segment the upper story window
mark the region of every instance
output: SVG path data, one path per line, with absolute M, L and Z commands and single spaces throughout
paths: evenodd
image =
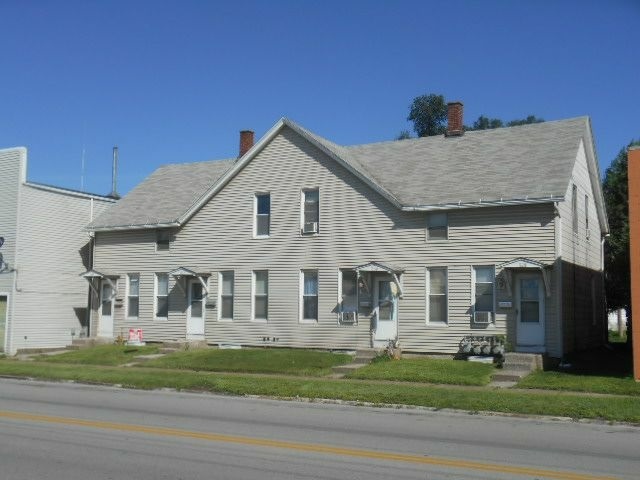
M 314 234 L 319 232 L 319 190 L 317 189 L 302 190 L 303 210 L 303 221 L 302 230 L 303 234 Z
M 253 281 L 252 285 L 253 295 L 253 307 L 252 316 L 254 320 L 262 320 L 266 321 L 268 318 L 268 271 L 266 270 L 253 271 Z
M 301 275 L 302 283 L 302 320 L 309 320 L 318 321 L 318 270 L 303 270 Z
M 155 317 L 158 319 L 168 319 L 168 305 L 169 283 L 169 276 L 165 273 L 157 273 L 155 276 Z
M 489 323 L 493 321 L 494 309 L 494 296 L 495 268 L 492 266 L 478 266 L 473 268 L 473 299 L 474 323 Z
M 577 189 L 577 185 L 574 184 L 572 188 L 572 197 L 571 202 L 572 202 L 571 206 L 572 210 L 572 223 L 573 233 L 576 234 L 578 233 L 578 213 L 577 208 L 578 210 Z
M 170 248 L 171 236 L 171 232 L 168 230 L 156 230 L 156 251 L 169 250 Z
M 427 218 L 427 240 L 431 241 L 448 240 L 448 217 L 447 213 L 430 213 Z
M 447 267 L 433 267 L 427 269 L 427 323 L 446 324 L 448 320 L 448 292 Z
M 219 292 L 220 297 L 219 302 L 219 319 L 224 320 L 233 320 L 234 300 L 234 271 L 226 271 L 219 274 Z
M 585 204 L 584 202 L 585 208 L 585 226 L 586 236 L 588 239 L 590 235 L 589 224 L 589 199 L 588 195 L 585 195 Z
M 254 208 L 255 212 L 254 235 L 258 237 L 264 237 L 269 236 L 270 232 L 270 194 L 266 193 L 267 194 L 256 194 L 254 202 L 255 202 Z
M 139 292 L 140 278 L 139 274 L 135 273 L 135 274 L 127 274 L 127 317 L 132 318 L 137 318 L 139 315 Z

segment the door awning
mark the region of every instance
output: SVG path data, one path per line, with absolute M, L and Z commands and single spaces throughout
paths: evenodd
M 549 274 L 549 269 L 551 266 L 528 258 L 520 257 L 496 266 L 499 269 L 503 269 L 508 294 L 512 296 L 512 270 L 522 270 L 539 271 L 542 275 L 545 288 L 546 297 L 551 297 L 551 292 Z
M 400 299 L 402 298 L 404 293 L 402 285 L 398 275 L 402 274 L 404 270 L 399 268 L 388 265 L 383 264 L 375 261 L 372 261 L 365 264 L 355 267 L 354 269 L 359 277 L 362 272 L 385 272 L 389 274 L 393 277 L 394 282 L 397 287 Z
M 198 273 L 186 267 L 181 266 L 169 272 L 169 275 L 177 279 L 191 277 L 198 279 L 202 286 L 206 294 L 208 295 L 208 290 L 207 283 L 204 279 L 210 276 L 208 273 Z
M 107 282 L 111 286 L 112 290 L 112 296 L 115 296 L 117 293 L 117 284 L 113 280 L 120 277 L 117 275 L 111 275 L 105 274 L 93 269 L 90 269 L 85 272 L 79 275 L 87 280 L 91 288 L 95 293 L 99 295 L 97 288 L 94 282 L 95 279 L 100 279 Z

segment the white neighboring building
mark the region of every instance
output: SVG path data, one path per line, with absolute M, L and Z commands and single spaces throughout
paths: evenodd
M 115 201 L 111 198 L 26 181 L 27 151 L 23 146 L 0 150 L 0 235 L 5 240 L 0 248 L 0 351 L 11 355 L 22 349 L 33 349 L 62 347 L 70 344 L 72 338 L 90 334 L 87 311 L 88 287 L 78 272 L 91 267 L 92 258 L 92 240 L 83 227 Z

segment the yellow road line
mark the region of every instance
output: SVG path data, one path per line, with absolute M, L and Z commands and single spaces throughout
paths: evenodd
M 117 431 L 134 432 L 174 437 L 196 439 L 228 443 L 285 449 L 299 451 L 403 462 L 482 471 L 538 477 L 562 480 L 615 480 L 611 477 L 606 477 L 518 466 L 484 463 L 480 462 L 405 454 L 339 447 L 325 445 L 300 443 L 231 435 L 200 432 L 169 428 L 99 421 L 7 411 L 0 410 L 0 418 L 96 428 Z

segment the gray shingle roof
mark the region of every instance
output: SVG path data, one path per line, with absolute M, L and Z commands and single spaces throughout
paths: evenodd
M 364 170 L 367 175 L 394 195 L 403 206 L 428 206 L 442 204 L 490 202 L 503 200 L 543 198 L 564 196 L 568 186 L 580 142 L 588 126 L 588 117 L 581 117 L 573 119 L 482 131 L 470 131 L 459 137 L 438 136 L 345 147 L 341 156 L 347 161 Z
M 360 176 L 395 200 L 403 207 L 422 207 L 513 200 L 558 198 L 564 196 L 569 183 L 580 142 L 590 128 L 587 116 L 578 118 L 490 130 L 467 132 L 459 137 L 438 136 L 351 146 L 340 146 L 313 133 L 286 119 L 276 125 L 290 127 L 348 166 Z M 88 229 L 103 229 L 176 224 L 221 186 L 215 183 L 237 162 L 224 160 L 162 166 L 90 225 Z M 249 162 L 264 138 L 246 155 Z M 275 126 L 271 133 L 278 133 Z
M 178 218 L 196 202 L 233 164 L 235 160 L 218 160 L 183 164 L 173 164 L 160 167 L 119 201 L 97 218 L 89 225 L 89 229 L 99 228 L 126 227 L 169 224 L 177 222 Z

